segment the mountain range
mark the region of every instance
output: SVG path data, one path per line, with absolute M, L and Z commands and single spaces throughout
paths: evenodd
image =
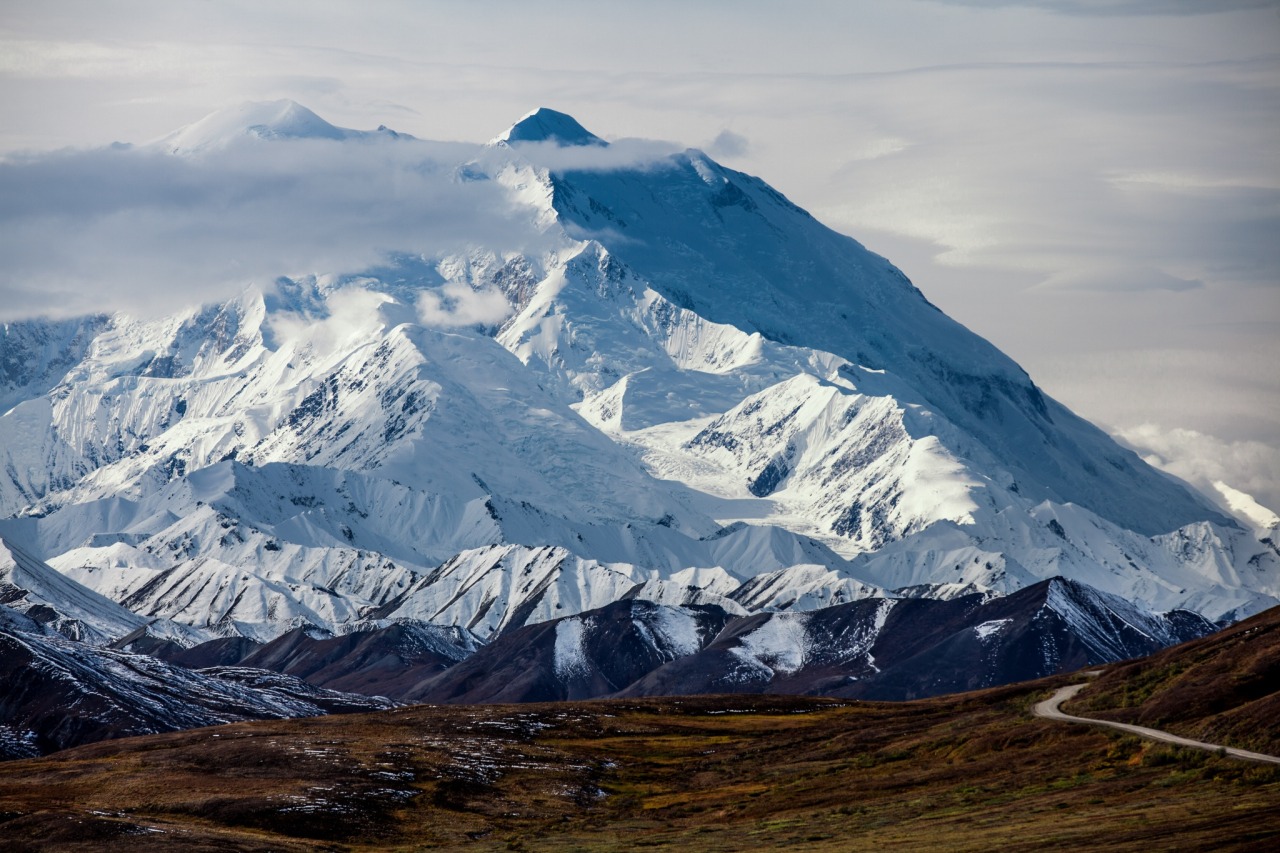
M 1280 603 L 1280 539 L 1230 516 L 1185 484 L 1159 471 L 1045 394 L 1009 357 L 941 312 L 890 262 L 823 225 L 760 179 L 726 168 L 696 149 L 644 153 L 598 138 L 565 114 L 541 108 L 453 162 L 406 133 L 339 129 L 292 101 L 238 106 L 118 156 L 215 170 L 239 159 L 334 147 L 375 164 L 387 156 L 503 203 L 504 228 L 476 233 L 449 252 L 394 245 L 375 267 L 283 271 L 238 295 L 157 318 L 121 314 L 8 322 L 0 334 L 0 604 L 81 643 L 175 655 L 195 648 L 235 664 L 284 638 L 349 645 L 313 669 L 267 653 L 259 665 L 366 692 L 442 701 L 756 689 L 904 697 L 984 685 L 1151 651 Z M 353 660 L 327 671 L 362 642 L 391 644 L 411 674 L 370 676 Z M 556 663 L 575 642 L 619 657 L 571 664 Z M 527 659 L 524 681 L 501 674 Z

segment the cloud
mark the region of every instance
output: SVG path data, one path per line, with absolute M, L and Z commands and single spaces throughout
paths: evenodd
M 1093 62 L 1029 63 L 926 69 L 852 86 L 846 98 L 862 118 L 862 126 L 841 148 L 861 150 L 878 136 L 907 142 L 890 156 L 870 159 L 849 156 L 823 193 L 845 200 L 815 209 L 854 234 L 881 231 L 936 243 L 936 260 L 946 266 L 1024 271 L 1034 276 L 1030 283 L 1061 276 L 1054 285 L 1086 286 L 1078 270 L 1156 271 L 1185 282 L 1271 283 L 1280 264 L 1280 244 L 1261 235 L 1280 231 L 1280 187 L 1276 187 L 1276 156 L 1258 139 L 1280 140 L 1280 123 L 1269 111 L 1280 107 L 1280 91 L 1274 75 L 1280 64 L 1270 61 L 1146 66 Z M 1187 286 L 1144 272 L 1139 290 L 1169 290 Z M 1089 288 L 1101 287 L 1100 274 L 1091 272 Z
M 1114 268 L 1072 270 L 1055 273 L 1044 280 L 1038 287 L 1047 290 L 1068 290 L 1123 292 L 1159 291 L 1179 292 L 1205 287 L 1202 281 L 1177 277 L 1158 269 L 1147 267 L 1121 267 Z
M 1227 441 L 1199 431 L 1180 428 L 1168 429 L 1148 423 L 1117 431 L 1116 436 L 1135 450 L 1149 463 L 1190 483 L 1212 498 L 1229 505 L 1233 492 L 1243 492 L 1268 509 L 1280 508 L 1280 449 L 1257 441 Z M 1244 500 L 1235 497 L 1236 506 L 1245 506 Z M 1228 490 L 1221 489 L 1220 484 L 1227 486 Z
M 37 315 L 71 315 L 120 309 L 147 316 L 234 295 L 247 284 L 268 282 L 281 275 L 357 272 L 381 262 L 393 251 L 439 256 L 478 243 L 502 251 L 525 250 L 542 238 L 528 215 L 494 180 L 460 180 L 456 166 L 481 152 L 480 146 L 402 141 L 250 140 L 196 157 L 170 156 L 150 147 L 123 147 L 8 157 L 0 166 L 0 320 Z
M 323 297 L 323 311 L 297 311 L 281 310 L 273 311 L 268 318 L 271 333 L 278 339 L 296 341 L 301 347 L 316 353 L 329 354 L 348 348 L 353 341 L 367 340 L 374 336 L 385 319 L 379 310 L 395 304 L 392 297 L 355 286 L 334 290 Z
M 636 138 L 622 138 L 605 145 L 587 145 L 563 146 L 555 142 L 519 142 L 512 147 L 521 158 L 554 172 L 577 171 L 609 171 L 623 169 L 638 169 L 667 168 L 671 166 L 670 156 L 683 150 L 683 146 L 668 141 Z M 499 148 L 480 157 L 482 163 L 505 157 Z
M 1280 4 L 1275 0 L 1166 0 L 934 0 L 941 3 L 978 8 L 1000 8 L 1023 7 L 1076 16 L 1155 16 L 1200 15 L 1234 11 L 1275 8 Z
M 714 158 L 723 158 L 728 159 L 741 157 L 746 155 L 750 149 L 749 140 L 745 136 L 726 129 L 716 136 L 706 148 L 706 152 Z
M 493 288 L 473 289 L 465 283 L 449 282 L 438 288 L 424 291 L 420 296 L 417 303 L 418 316 L 423 325 L 440 328 L 452 328 L 477 325 L 494 326 L 500 324 L 511 315 L 513 309 L 506 297 L 499 291 Z

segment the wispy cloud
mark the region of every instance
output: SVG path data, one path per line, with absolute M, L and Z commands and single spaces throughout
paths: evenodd
M 1113 292 L 1168 291 L 1175 292 L 1203 288 L 1204 282 L 1197 280 L 1180 278 L 1150 267 L 1114 267 L 1110 268 L 1088 268 L 1058 272 L 1046 278 L 1039 286 L 1044 289 L 1069 291 L 1074 290 Z
M 473 289 L 465 283 L 449 282 L 438 288 L 425 291 L 420 295 L 417 304 L 419 319 L 425 325 L 440 328 L 451 328 L 476 325 L 494 326 L 499 324 L 511 315 L 513 308 L 503 293 L 491 288 Z
M 572 171 L 609 171 L 621 169 L 638 169 L 667 168 L 672 166 L 669 156 L 682 150 L 685 146 L 669 141 L 634 138 L 625 138 L 611 141 L 607 146 L 593 145 L 563 146 L 555 142 L 520 142 L 514 146 L 520 157 L 553 172 Z M 490 152 L 480 162 L 485 162 L 503 158 L 505 154 Z
M 717 159 L 731 159 L 743 157 L 749 152 L 750 146 L 748 138 L 725 128 L 706 146 L 706 153 Z
M 941 3 L 978 8 L 1000 8 L 1021 7 L 1077 16 L 1158 16 L 1205 15 L 1231 11 L 1273 8 L 1280 7 L 1276 0 L 1171 0 L 934 0 Z
M 1270 510 L 1280 509 L 1280 450 L 1261 442 L 1248 440 L 1229 442 L 1194 430 L 1178 428 L 1167 429 L 1154 424 L 1143 424 L 1119 432 L 1118 436 L 1141 454 L 1148 462 L 1193 484 L 1206 494 L 1227 499 L 1232 491 L 1243 492 Z
M 393 251 L 438 255 L 479 243 L 502 250 L 522 250 L 538 233 L 529 226 L 529 217 L 495 182 L 459 180 L 455 168 L 481 151 L 480 147 L 399 141 L 347 142 L 307 140 L 252 140 L 195 158 L 168 155 L 153 148 L 115 148 L 7 158 L 0 167 L 0 320 L 40 314 L 69 315 L 113 308 L 151 314 L 231 295 L 250 283 L 268 282 L 279 275 L 354 272 L 377 263 Z

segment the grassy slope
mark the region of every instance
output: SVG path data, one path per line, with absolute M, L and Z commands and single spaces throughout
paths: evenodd
M 1136 661 L 1112 666 L 1062 710 L 1079 715 L 1117 720 L 1162 729 L 1196 739 L 1280 755 L 1280 608 L 1274 608 L 1213 635 L 1174 647 Z
M 415 707 L 382 714 L 246 724 L 90 745 L 41 759 L 0 765 L 0 837 L 14 850 L 94 850 L 126 843 L 130 850 L 311 850 L 324 838 L 334 849 L 615 850 L 1025 850 L 1064 847 L 1098 850 L 1255 849 L 1280 842 L 1280 769 L 1161 747 L 1100 730 L 1031 718 L 1029 706 L 1065 680 L 1059 679 L 906 704 L 841 703 L 817 699 L 748 696 L 477 707 Z

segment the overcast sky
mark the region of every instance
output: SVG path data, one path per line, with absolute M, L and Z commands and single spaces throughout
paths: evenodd
M 1046 391 L 1204 487 L 1220 479 L 1280 510 L 1280 2 L 1239 0 L 892 0 L 888 2 L 735 0 L 378 2 L 66 2 L 0 3 L 0 154 L 95 146 L 152 140 L 219 108 L 247 100 L 297 99 L 336 125 L 366 129 L 382 124 L 431 140 L 484 142 L 536 105 L 566 110 L 603 138 L 638 137 L 703 148 L 727 165 L 760 176 L 826 222 L 895 261 L 935 303 L 1015 357 Z M 30 195 L 9 179 L 0 185 L 0 217 L 21 223 Z M 5 253 L 33 264 L 40 245 L 11 237 Z M 67 153 L 40 161 L 59 175 L 92 155 Z M 0 311 L 34 298 L 8 285 Z M 450 189 L 423 177 L 425 198 Z M 163 258 L 155 257 L 149 275 L 170 275 Z M 123 290 L 100 295 L 127 304 Z

